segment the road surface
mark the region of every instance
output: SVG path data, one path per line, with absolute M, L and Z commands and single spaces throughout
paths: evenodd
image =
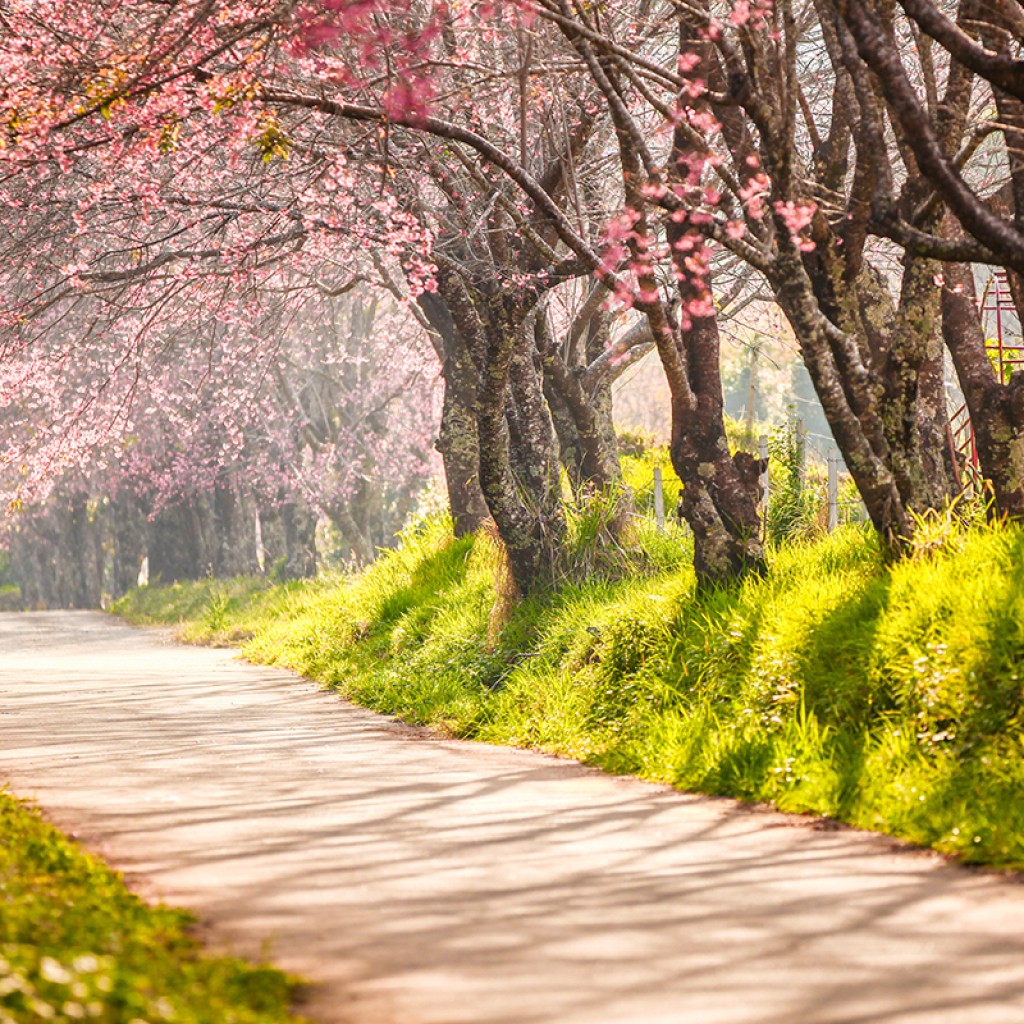
M 97 613 L 0 614 L 0 776 L 123 871 L 142 892 L 198 912 L 206 938 L 221 948 L 260 955 L 313 980 L 313 993 L 303 1012 L 325 1024 L 941 1024 L 1020 1024 L 1024 1019 L 1024 887 L 873 836 L 605 775 L 537 753 L 441 739 L 346 704 L 288 672 L 244 665 L 226 651 L 174 646 L 159 632 L 134 629 Z

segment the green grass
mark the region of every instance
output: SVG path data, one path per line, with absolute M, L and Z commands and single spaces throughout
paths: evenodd
M 295 982 L 274 968 L 249 965 L 235 958 L 205 955 L 188 932 L 190 918 L 185 913 L 162 906 L 148 906 L 126 889 L 121 876 L 85 853 L 45 822 L 36 810 L 0 789 L 0 1020 L 2 1024 L 84 1020 L 109 1024 L 157 1024 L 164 1021 L 180 1024 L 268 1024 L 299 1020 L 288 1012 Z
M 503 622 L 495 620 L 497 553 L 487 537 L 453 540 L 444 523 L 426 524 L 359 576 L 260 589 L 247 582 L 134 592 L 116 608 L 134 622 L 186 620 L 189 639 L 215 642 L 246 635 L 245 657 L 295 668 L 369 707 L 460 736 L 539 748 L 692 790 L 774 804 L 783 810 L 823 815 L 909 839 L 972 862 L 1024 868 L 1024 741 L 1021 676 L 1024 659 L 1024 532 L 1015 528 L 962 528 L 938 520 L 922 530 L 921 551 L 898 566 L 884 567 L 871 534 L 857 525 L 773 551 L 769 573 L 733 589 L 697 595 L 682 533 L 658 536 L 643 527 L 639 539 L 648 555 L 631 560 L 625 579 L 610 575 L 517 605 Z

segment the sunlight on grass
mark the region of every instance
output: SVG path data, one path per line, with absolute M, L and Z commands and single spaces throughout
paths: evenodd
M 270 588 L 248 581 L 134 592 L 117 609 L 135 621 L 186 621 L 185 637 L 203 642 L 250 635 L 243 652 L 253 660 L 288 666 L 325 682 L 366 706 L 460 736 L 535 747 L 693 790 L 773 803 L 784 810 L 826 815 L 881 830 L 978 862 L 1024 868 L 1024 759 L 1020 675 L 1024 661 L 1024 531 L 1012 528 L 957 528 L 897 566 L 884 567 L 870 532 L 852 525 L 823 538 L 788 544 L 772 552 L 769 574 L 736 587 L 696 596 L 684 538 L 637 532 L 642 551 L 627 573 L 573 586 L 518 604 L 498 634 L 489 631 L 497 563 L 493 542 L 484 537 L 453 540 L 445 522 L 431 522 L 407 533 L 404 544 L 360 575 Z

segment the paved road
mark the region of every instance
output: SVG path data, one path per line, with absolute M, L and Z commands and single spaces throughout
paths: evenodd
M 343 703 L 289 673 L 242 665 L 227 652 L 180 647 L 91 612 L 0 615 L 0 775 L 122 869 L 146 892 L 198 911 L 212 940 L 243 952 L 269 950 L 279 964 L 317 982 L 307 1013 L 326 1024 L 890 1024 L 1020 1024 L 1024 1019 L 1024 886 L 943 865 L 938 859 L 863 833 L 818 830 L 804 821 L 605 776 L 535 753 L 441 740 Z

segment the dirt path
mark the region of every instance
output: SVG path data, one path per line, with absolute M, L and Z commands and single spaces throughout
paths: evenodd
M 318 982 L 308 1013 L 326 1024 L 676 1024 L 944 1023 L 1024 1022 L 1024 886 L 943 865 L 933 855 L 900 851 L 884 839 L 848 831 L 820 831 L 803 821 L 612 778 L 535 753 L 439 740 L 343 703 L 288 673 L 242 665 L 229 652 L 183 648 L 93 613 L 0 615 L 0 775 L 155 894 L 200 913 L 213 937 L 239 951 L 269 950 L 276 962 Z

